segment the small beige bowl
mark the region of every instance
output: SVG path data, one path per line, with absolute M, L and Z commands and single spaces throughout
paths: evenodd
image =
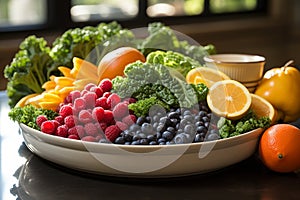
M 232 79 L 236 80 L 242 83 L 247 87 L 250 92 L 253 92 L 263 76 L 263 72 L 265 63 L 265 59 L 263 56 L 246 54 L 217 54 L 204 57 L 204 61 L 206 62 L 206 66 L 212 68 L 222 71 Z

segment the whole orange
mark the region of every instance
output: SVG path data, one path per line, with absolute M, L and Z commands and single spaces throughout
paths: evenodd
M 263 134 L 260 140 L 259 145 L 259 154 L 260 158 L 264 164 L 266 166 L 270 169 L 277 172 L 292 172 L 300 169 L 300 129 L 292 125 L 288 124 L 277 124 L 268 128 Z
M 120 47 L 106 54 L 101 60 L 98 66 L 98 69 L 99 83 L 102 79 L 107 78 L 112 79 L 116 77 L 117 76 L 123 76 L 124 74 L 124 70 L 127 64 L 134 62 L 138 60 L 145 62 L 145 56 L 138 50 L 134 48 L 130 47 Z

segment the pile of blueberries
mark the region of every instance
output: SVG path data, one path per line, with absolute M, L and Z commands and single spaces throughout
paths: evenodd
M 200 102 L 197 108 L 189 109 L 180 108 L 172 109 L 167 113 L 161 106 L 154 106 L 150 109 L 148 117 L 138 117 L 136 123 L 132 125 L 121 133 L 119 137 L 115 138 L 114 144 L 139 145 L 160 145 L 179 144 L 208 141 L 216 140 L 220 138 L 218 130 L 214 122 L 215 121 L 213 115 L 205 102 Z

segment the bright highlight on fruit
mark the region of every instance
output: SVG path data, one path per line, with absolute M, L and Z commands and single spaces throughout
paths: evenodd
M 189 71 L 186 77 L 186 81 L 189 83 L 196 84 L 202 83 L 206 85 L 209 89 L 216 81 L 228 80 L 231 78 L 222 72 L 211 68 L 205 67 L 198 67 Z
M 220 81 L 213 84 L 210 88 L 209 93 L 207 97 L 207 102 L 210 109 L 216 114 L 232 120 L 240 119 L 249 109 L 251 105 L 251 96 L 249 92 L 246 87 L 237 81 L 233 80 L 223 80 L 225 81 Z
M 259 154 L 260 158 L 265 165 L 270 169 L 276 172 L 286 173 L 295 171 L 300 169 L 300 158 L 299 154 L 300 138 L 300 130 L 296 127 L 289 124 L 277 124 L 268 128 L 263 134 L 260 140 L 259 147 Z

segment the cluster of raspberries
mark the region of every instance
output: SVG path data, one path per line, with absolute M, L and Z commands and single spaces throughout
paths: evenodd
M 43 115 L 38 116 L 36 120 L 37 125 L 40 127 L 41 131 L 45 133 L 73 139 L 96 142 L 104 139 L 108 141 L 112 142 L 119 136 L 122 131 L 127 129 L 128 127 L 136 122 L 136 116 L 130 113 L 128 109 L 128 105 L 134 102 L 134 99 L 122 99 L 116 94 L 111 92 L 112 86 L 112 82 L 108 79 L 103 79 L 98 86 L 94 84 L 89 84 L 81 91 L 77 90 L 73 91 L 66 97 L 64 103 L 58 107 L 58 115 L 55 119 L 49 120 Z

